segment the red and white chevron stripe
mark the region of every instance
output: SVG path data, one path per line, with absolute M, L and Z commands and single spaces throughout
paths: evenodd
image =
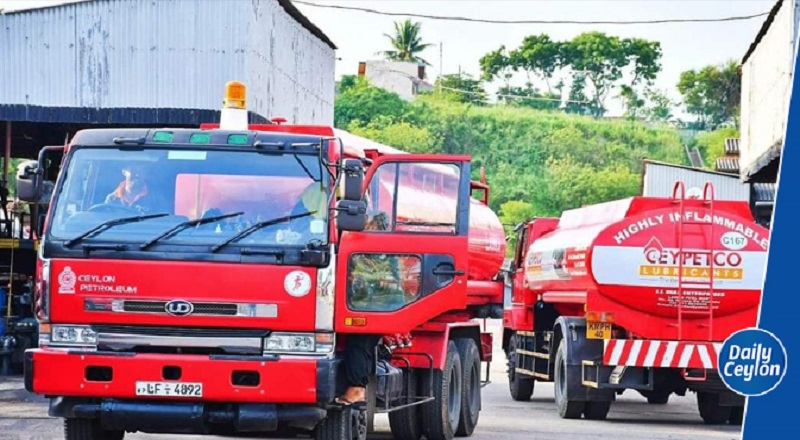
M 646 340 L 626 340 L 612 339 L 605 341 L 603 360 L 603 365 L 650 367 L 675 368 L 693 368 L 716 369 L 717 365 L 717 354 L 723 343 Z

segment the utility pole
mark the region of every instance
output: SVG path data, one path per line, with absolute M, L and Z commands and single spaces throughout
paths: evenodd
M 438 91 L 440 95 L 441 93 L 441 89 L 443 77 L 443 42 L 440 41 L 439 50 L 440 54 L 439 55 L 439 80 Z

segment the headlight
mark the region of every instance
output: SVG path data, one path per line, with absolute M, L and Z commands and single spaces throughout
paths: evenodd
M 85 346 L 92 345 L 96 345 L 97 341 L 96 333 L 88 326 L 64 325 L 52 325 L 51 329 L 50 340 L 50 344 L 64 344 Z
M 265 339 L 264 348 L 264 353 L 330 353 L 333 349 L 333 334 L 327 333 L 274 333 Z

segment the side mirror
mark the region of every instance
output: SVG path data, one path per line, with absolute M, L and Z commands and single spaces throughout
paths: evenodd
M 364 171 L 359 160 L 349 159 L 343 160 L 342 173 L 343 171 L 342 182 L 343 189 L 342 200 L 349 201 L 362 201 L 362 191 L 364 176 Z
M 34 203 L 38 201 L 41 196 L 42 190 L 42 181 L 40 177 L 41 173 L 36 161 L 28 161 L 21 164 L 17 167 L 16 184 L 16 196 L 22 201 Z
M 340 200 L 337 204 L 336 209 L 337 213 L 336 220 L 338 229 L 342 231 L 351 231 L 358 232 L 362 231 L 366 228 L 367 216 L 367 205 L 365 201 Z

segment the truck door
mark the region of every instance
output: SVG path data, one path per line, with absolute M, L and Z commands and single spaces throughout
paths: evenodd
M 365 175 L 365 196 L 368 206 L 367 228 L 362 232 L 344 232 L 340 241 L 337 272 L 335 330 L 355 333 L 390 333 L 407 331 L 447 311 L 466 308 L 470 190 L 470 156 L 440 155 L 388 155 L 377 158 Z

